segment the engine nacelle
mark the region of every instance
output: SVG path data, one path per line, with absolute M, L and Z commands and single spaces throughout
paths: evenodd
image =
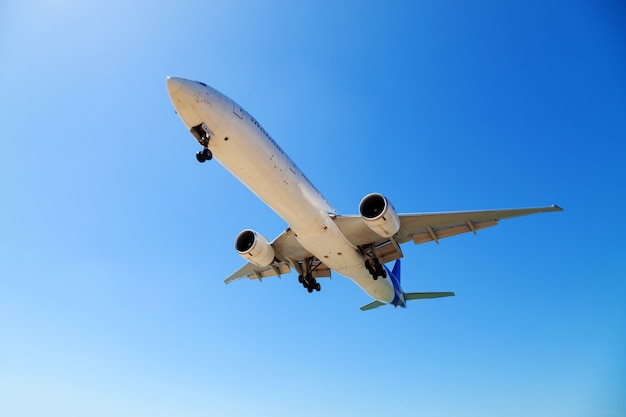
M 235 247 L 238 253 L 246 260 L 258 266 L 263 267 L 270 265 L 275 257 L 275 252 L 273 248 L 266 238 L 260 234 L 247 228 L 238 235 L 235 241 Z
M 390 238 L 396 234 L 400 228 L 400 219 L 392 204 L 382 195 L 378 193 L 371 193 L 364 197 L 359 204 L 359 211 L 361 216 L 369 228 L 382 237 Z

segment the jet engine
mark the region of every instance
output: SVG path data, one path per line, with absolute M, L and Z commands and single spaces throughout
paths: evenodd
M 260 234 L 247 228 L 238 235 L 235 241 L 235 247 L 238 253 L 246 260 L 258 266 L 262 267 L 270 265 L 274 259 L 275 255 L 275 252 L 273 248 L 266 238 Z
M 371 193 L 364 197 L 359 204 L 359 211 L 362 218 L 370 229 L 380 236 L 390 238 L 396 234 L 400 228 L 400 219 L 392 204 L 382 195 L 378 193 Z

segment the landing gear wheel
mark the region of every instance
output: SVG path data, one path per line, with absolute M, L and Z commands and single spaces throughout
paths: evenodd
M 320 291 L 321 287 L 321 286 L 317 281 L 312 275 L 311 273 L 306 273 L 308 274 L 298 276 L 298 280 L 309 293 L 311 293 L 314 291 Z
M 387 277 L 387 273 L 383 266 L 377 258 L 373 258 L 372 260 L 366 259 L 364 265 L 365 267 L 371 275 L 374 280 L 376 280 L 380 277 L 385 278 Z
M 196 158 L 198 162 L 203 163 L 206 161 L 211 160 L 213 156 L 211 151 L 207 148 L 204 148 L 203 150 L 196 153 Z

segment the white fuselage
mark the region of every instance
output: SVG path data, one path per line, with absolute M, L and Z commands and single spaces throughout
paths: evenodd
M 359 250 L 345 238 L 331 217 L 335 210 L 254 118 L 235 102 L 211 87 L 194 81 L 170 77 L 167 83 L 171 99 L 179 115 L 188 129 L 203 123 L 214 133 L 208 147 L 213 155 L 221 164 L 286 221 L 302 246 L 331 269 L 351 279 L 373 298 L 388 303 L 394 299 L 395 291 L 390 279 L 374 280 L 364 265 L 364 259 Z

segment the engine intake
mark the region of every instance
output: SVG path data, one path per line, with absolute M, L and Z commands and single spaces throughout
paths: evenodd
M 359 204 L 359 211 L 362 218 L 370 229 L 380 236 L 390 238 L 396 234 L 400 228 L 400 219 L 392 204 L 382 194 L 376 193 L 371 193 L 364 197 Z
M 238 253 L 246 260 L 258 266 L 264 267 L 271 264 L 275 257 L 275 252 L 273 248 L 266 238 L 260 234 L 247 228 L 238 235 L 235 241 L 235 247 Z

